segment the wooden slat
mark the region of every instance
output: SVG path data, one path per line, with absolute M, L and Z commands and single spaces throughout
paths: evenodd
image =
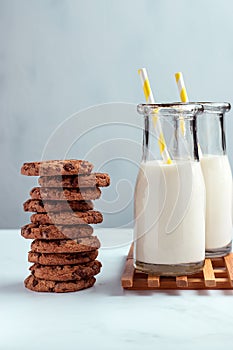
M 134 244 L 132 243 L 130 247 L 129 253 L 128 254 L 127 259 L 133 259 L 133 254 Z
M 232 253 L 224 257 L 225 262 L 228 276 L 230 281 L 230 285 L 233 286 L 233 255 Z
M 223 258 L 221 257 L 217 258 L 211 258 L 212 265 L 214 269 L 218 267 L 221 267 L 225 266 L 225 263 Z
M 203 268 L 204 282 L 206 287 L 215 287 L 216 285 L 216 281 L 215 277 L 214 272 L 211 261 L 210 259 L 205 259 L 205 263 Z
M 121 280 L 122 286 L 123 288 L 127 287 L 131 287 L 133 286 L 134 270 L 135 270 L 134 268 L 133 259 L 127 259 L 124 270 L 122 276 Z
M 202 275 L 202 278 L 192 278 L 192 276 L 190 277 L 188 277 L 188 288 L 186 289 L 205 289 L 206 287 L 204 283 L 204 279 Z
M 150 287 L 159 288 L 160 286 L 160 278 L 159 276 L 151 275 L 149 274 L 147 279 L 148 287 Z
M 176 278 L 176 283 L 177 287 L 188 287 L 188 280 L 187 276 L 179 276 L 177 277 Z

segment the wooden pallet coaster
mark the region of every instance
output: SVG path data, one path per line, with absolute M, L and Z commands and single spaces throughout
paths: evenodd
M 188 290 L 203 289 L 208 290 L 229 289 L 233 289 L 233 252 L 224 257 L 218 258 L 206 258 L 203 271 L 192 275 L 173 277 L 156 276 L 152 274 L 143 273 L 135 269 L 133 259 L 133 244 L 132 244 L 129 251 L 122 276 L 121 281 L 123 288 L 129 290 L 165 290 L 163 289 Z

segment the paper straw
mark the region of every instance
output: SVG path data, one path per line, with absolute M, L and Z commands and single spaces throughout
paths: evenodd
M 175 73 L 176 82 L 177 84 L 180 97 L 180 100 L 183 102 L 189 102 L 187 93 L 186 88 L 185 86 L 182 72 L 179 72 Z M 183 117 L 180 121 L 180 127 L 183 135 L 185 136 L 186 131 L 185 130 L 185 123 Z
M 189 101 L 186 89 L 184 82 L 183 76 L 182 72 L 178 72 L 176 73 L 175 74 L 176 82 L 177 84 L 180 97 L 180 100 L 183 102 L 189 102 Z
M 181 102 L 185 102 L 185 103 L 189 102 L 189 101 L 186 88 L 185 85 L 182 72 L 177 72 L 176 74 L 175 72 L 175 77 L 179 93 Z M 184 120 L 182 117 L 180 126 L 181 128 L 182 133 L 185 137 L 185 125 Z M 199 144 L 198 143 L 199 156 L 202 157 L 202 152 Z
M 156 133 L 158 137 L 158 142 L 161 155 L 163 159 L 167 164 L 171 164 L 172 163 L 170 155 L 169 155 L 162 130 L 162 128 L 159 120 L 157 116 L 153 116 L 153 121 Z M 150 85 L 146 69 L 144 68 L 138 70 L 138 75 L 139 73 L 142 82 L 143 90 L 145 97 L 147 103 L 151 104 L 155 104 L 155 101 Z

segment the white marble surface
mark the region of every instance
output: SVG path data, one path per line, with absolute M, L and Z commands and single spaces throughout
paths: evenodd
M 219 291 L 199 292 L 195 291 L 167 292 L 138 292 L 122 290 L 120 280 L 128 245 L 100 250 L 99 258 L 103 264 L 102 272 L 97 278 L 97 282 L 93 288 L 75 293 L 63 294 L 52 294 L 34 293 L 25 289 L 22 282 L 26 276 L 28 264 L 26 260 L 30 242 L 21 238 L 18 230 L 0 231 L 1 243 L 0 270 L 0 350 L 72 349 L 93 349 L 97 350 L 114 349 L 141 349 L 221 349 L 225 346 L 231 349 L 233 342 L 233 291 Z M 121 243 L 129 240 L 132 232 L 128 230 L 101 229 L 96 231 L 105 246 L 110 246 L 111 236 L 114 247 L 117 241 L 116 237 L 120 236 Z

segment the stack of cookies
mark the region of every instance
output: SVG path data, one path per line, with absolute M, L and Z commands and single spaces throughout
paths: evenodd
M 24 163 L 21 169 L 21 174 L 29 176 L 39 176 L 39 186 L 32 189 L 30 193 L 30 198 L 24 204 L 24 211 L 35 213 L 31 215 L 31 223 L 22 227 L 21 232 L 22 236 L 27 239 L 33 239 L 28 257 L 28 262 L 35 263 L 30 267 L 31 275 L 25 279 L 25 288 L 40 292 L 72 292 L 93 286 L 96 280 L 94 276 L 100 272 L 101 264 L 97 259 L 100 243 L 97 237 L 93 235 L 93 228 L 89 225 L 103 222 L 102 214 L 98 211 L 93 210 L 93 200 L 100 198 L 101 194 L 100 187 L 109 186 L 110 180 L 109 174 L 97 173 L 92 173 L 93 165 L 87 161 L 77 160 L 53 160 L 40 162 Z

